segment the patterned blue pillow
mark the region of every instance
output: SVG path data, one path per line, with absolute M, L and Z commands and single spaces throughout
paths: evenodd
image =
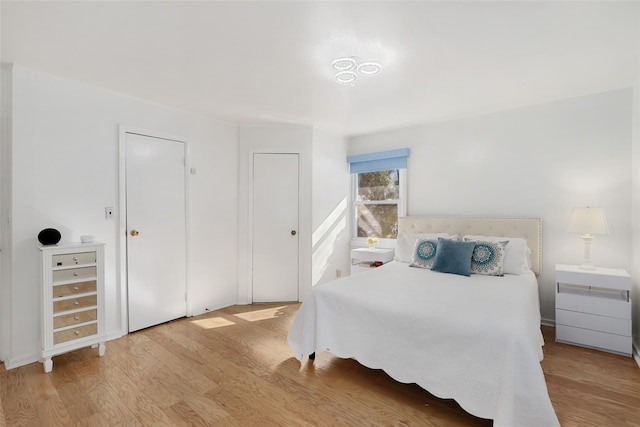
M 473 252 L 471 262 L 471 273 L 474 274 L 498 276 L 504 276 L 504 260 L 506 252 L 505 248 L 508 242 L 475 241 L 476 245 Z
M 411 267 L 415 267 L 431 269 L 433 262 L 435 258 L 437 246 L 437 240 L 421 239 L 417 239 L 414 248 L 412 261 L 410 264 Z

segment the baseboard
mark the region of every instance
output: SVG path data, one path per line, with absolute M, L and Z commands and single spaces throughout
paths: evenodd
M 541 321 L 541 325 L 545 326 L 554 327 L 555 327 L 555 321 L 550 319 L 546 319 L 542 318 Z
M 212 305 L 207 305 L 206 307 L 202 307 L 194 308 L 192 312 L 192 315 L 187 317 L 193 317 L 197 316 L 214 311 L 232 306 L 237 304 L 240 305 L 246 305 L 252 303 L 242 304 L 244 303 L 239 303 L 235 300 L 224 300 Z
M 16 368 L 36 362 L 40 362 L 40 356 L 37 352 L 36 354 L 32 354 L 24 356 L 14 359 L 9 358 L 9 359 L 4 361 L 4 366 L 6 370 L 8 370 Z
M 106 342 L 117 339 L 124 337 L 122 333 L 118 331 L 114 331 L 105 335 L 105 342 Z

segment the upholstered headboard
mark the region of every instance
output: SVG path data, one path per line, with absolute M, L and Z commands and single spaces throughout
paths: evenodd
M 531 250 L 532 271 L 539 276 L 542 271 L 542 222 L 540 218 L 496 217 L 459 217 L 421 216 L 410 216 L 408 217 L 400 217 L 398 221 L 398 231 L 409 233 L 436 233 L 441 232 L 451 234 L 458 234 L 460 238 L 465 235 L 479 235 L 505 237 L 518 237 L 526 239 Z

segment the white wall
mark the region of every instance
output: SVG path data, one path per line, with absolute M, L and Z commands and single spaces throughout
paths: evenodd
M 11 170 L 10 160 L 11 156 L 10 148 L 11 130 L 11 66 L 7 64 L 0 64 L 0 249 L 0 284 L 7 282 L 11 269 L 11 252 L 6 249 L 11 247 L 11 229 L 8 220 L 8 211 L 10 194 Z M 10 337 L 9 328 L 11 316 L 11 290 L 0 285 L 0 360 L 6 360 L 10 347 Z
M 311 149 L 313 132 L 311 127 L 295 125 L 282 125 L 280 126 L 243 126 L 239 128 L 238 139 L 239 148 L 238 171 L 239 210 L 238 214 L 238 302 L 245 304 L 251 303 L 252 299 L 251 284 L 251 221 L 249 200 L 251 195 L 250 171 L 253 153 L 299 153 L 299 191 L 300 195 L 299 200 L 299 298 L 303 301 L 311 290 L 311 183 L 312 156 Z
M 633 139 L 632 160 L 633 168 L 632 172 L 633 176 L 632 195 L 632 255 L 631 262 L 632 288 L 632 328 L 634 335 L 634 346 L 636 350 L 635 357 L 640 366 L 640 354 L 637 353 L 640 348 L 640 262 L 636 261 L 640 259 L 640 86 L 636 85 L 634 89 L 633 130 Z
M 540 282 L 541 311 L 543 319 L 554 320 L 554 265 L 558 263 L 578 264 L 583 254 L 582 239 L 565 231 L 572 208 L 578 206 L 599 206 L 605 209 L 611 234 L 597 237 L 592 244 L 592 260 L 596 265 L 622 268 L 631 271 L 631 161 L 633 96 L 631 88 L 463 119 L 353 137 L 349 143 L 349 155 L 403 147 L 412 148 L 408 163 L 408 215 L 428 215 L 535 216 L 543 219 L 543 273 Z
M 312 286 L 335 279 L 337 275 L 336 270 L 340 270 L 342 276 L 348 275 L 350 269 L 349 228 L 350 224 L 349 207 L 350 177 L 346 160 L 347 152 L 347 140 L 315 129 L 313 133 L 312 156 L 312 225 L 313 229 L 312 244 Z
M 8 368 L 37 360 L 40 333 L 37 234 L 42 228 L 53 227 L 61 231 L 63 241 L 77 241 L 80 234 L 92 234 L 106 245 L 106 331 L 112 337 L 118 336 L 127 326 L 120 324 L 118 273 L 116 267 L 117 220 L 105 220 L 104 207 L 113 206 L 118 213 L 118 128 L 120 124 L 184 137 L 189 141 L 193 166 L 198 170 L 190 179 L 191 218 L 190 275 L 193 306 L 189 309 L 195 314 L 235 303 L 237 298 L 237 145 L 237 128 L 204 117 L 127 97 L 77 82 L 56 77 L 16 65 L 12 71 L 13 111 L 11 218 L 13 238 L 11 250 L 13 257 L 11 280 L 4 283 L 11 290 L 11 348 L 5 363 Z

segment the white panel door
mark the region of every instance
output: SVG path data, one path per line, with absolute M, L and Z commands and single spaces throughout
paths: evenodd
M 186 221 L 184 144 L 179 142 L 127 133 L 126 138 L 126 183 L 127 279 L 129 331 L 134 331 L 186 316 Z
M 253 228 L 252 232 L 253 288 L 253 302 L 298 301 L 298 252 L 298 154 L 254 154 L 253 161 Z

